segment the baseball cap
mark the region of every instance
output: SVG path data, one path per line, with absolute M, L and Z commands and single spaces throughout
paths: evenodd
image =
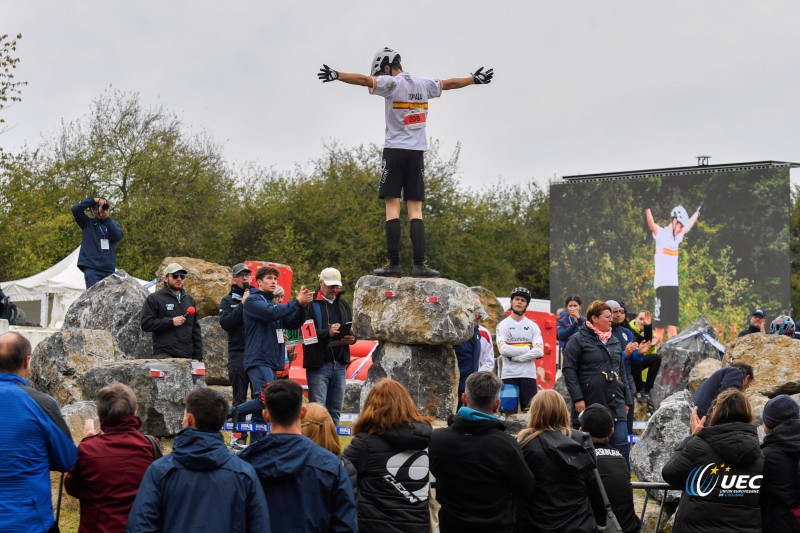
M 789 396 L 785 394 L 781 394 L 769 400 L 766 404 L 763 410 L 763 419 L 764 423 L 768 428 L 772 429 L 779 424 L 787 420 L 800 418 L 800 408 L 796 402 Z
M 580 426 L 594 438 L 599 439 L 605 439 L 609 437 L 614 424 L 613 418 L 609 410 L 602 404 L 597 403 L 589 405 L 579 416 Z
M 761 308 L 756 308 L 752 310 L 751 315 L 752 316 L 757 316 L 762 318 L 766 318 L 765 311 Z
M 340 271 L 331 267 L 323 269 L 319 276 L 319 280 L 323 282 L 329 286 L 337 286 L 341 287 L 342 284 L 341 279 L 341 275 Z
M 238 263 L 232 267 L 232 273 L 233 277 L 235 277 L 239 275 L 243 272 L 251 272 L 251 271 L 247 266 L 246 264 L 242 263 Z
M 178 272 L 182 272 L 187 273 L 186 269 L 184 269 L 178 262 L 173 262 L 166 266 L 163 272 L 164 275 L 169 275 Z

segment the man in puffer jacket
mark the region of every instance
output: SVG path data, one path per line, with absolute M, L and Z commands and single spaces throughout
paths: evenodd
M 128 520 L 127 533 L 208 531 L 213 532 L 230 531 L 260 533 L 270 530 L 269 515 L 262 488 L 252 467 L 229 452 L 219 431 L 224 423 L 228 405 L 219 393 L 209 388 L 200 388 L 192 391 L 187 398 L 182 430 L 175 438 L 172 453 L 154 462 L 146 471 Z

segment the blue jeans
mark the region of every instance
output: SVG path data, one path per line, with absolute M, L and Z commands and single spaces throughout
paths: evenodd
M 113 274 L 115 271 L 102 271 L 94 269 L 89 267 L 85 267 L 83 271 L 84 276 L 85 280 L 85 284 L 87 289 L 89 288 L 103 279 Z
M 346 364 L 334 361 L 323 364 L 323 368 L 306 370 L 309 402 L 315 402 L 324 405 L 328 410 L 335 425 L 338 427 L 343 403 L 346 381 Z
M 614 426 L 614 432 L 610 439 L 609 444 L 620 452 L 624 457 L 628 463 L 629 469 L 630 467 L 629 459 L 630 447 L 628 440 L 628 423 L 626 418 L 621 420 L 616 420 Z
M 243 407 L 257 401 L 260 405 L 260 392 L 264 384 L 273 382 L 276 378 L 274 369 L 266 366 L 256 366 L 247 369 L 247 375 L 255 398 L 249 402 L 245 402 L 242 406 Z M 254 423 L 263 423 L 264 419 L 260 411 L 257 413 L 253 413 L 251 420 Z M 251 433 L 251 442 L 264 438 L 265 434 L 261 433 Z

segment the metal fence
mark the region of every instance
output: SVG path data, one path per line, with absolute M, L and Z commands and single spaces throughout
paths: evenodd
M 650 499 L 650 490 L 661 491 L 661 501 L 653 499 L 659 504 L 659 511 L 656 523 L 655 532 L 659 531 L 667 496 L 668 490 L 676 490 L 671 488 L 669 484 L 656 482 L 632 482 L 631 484 L 633 489 L 645 489 L 645 497 L 640 516 L 643 526 L 644 524 L 644 518 L 648 503 Z

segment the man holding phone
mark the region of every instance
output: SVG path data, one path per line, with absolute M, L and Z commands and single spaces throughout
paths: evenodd
M 306 318 L 313 321 L 317 334 L 318 343 L 304 345 L 304 358 L 303 365 L 306 370 L 309 401 L 323 404 L 328 410 L 335 425 L 339 423 L 344 396 L 346 380 L 346 368 L 350 361 L 350 346 L 356 340 L 350 331 L 352 320 L 352 312 L 348 303 L 342 299 L 342 278 L 339 270 L 329 267 L 321 271 L 319 278 L 319 288 L 314 294 L 311 304 L 306 309 Z
M 82 241 L 77 265 L 84 274 L 85 284 L 87 289 L 106 277 L 114 273 L 116 266 L 116 243 L 123 238 L 123 233 L 119 224 L 110 218 L 110 203 L 103 197 L 89 197 L 71 207 L 74 219 L 82 230 Z M 94 218 L 88 217 L 85 212 L 89 208 Z

